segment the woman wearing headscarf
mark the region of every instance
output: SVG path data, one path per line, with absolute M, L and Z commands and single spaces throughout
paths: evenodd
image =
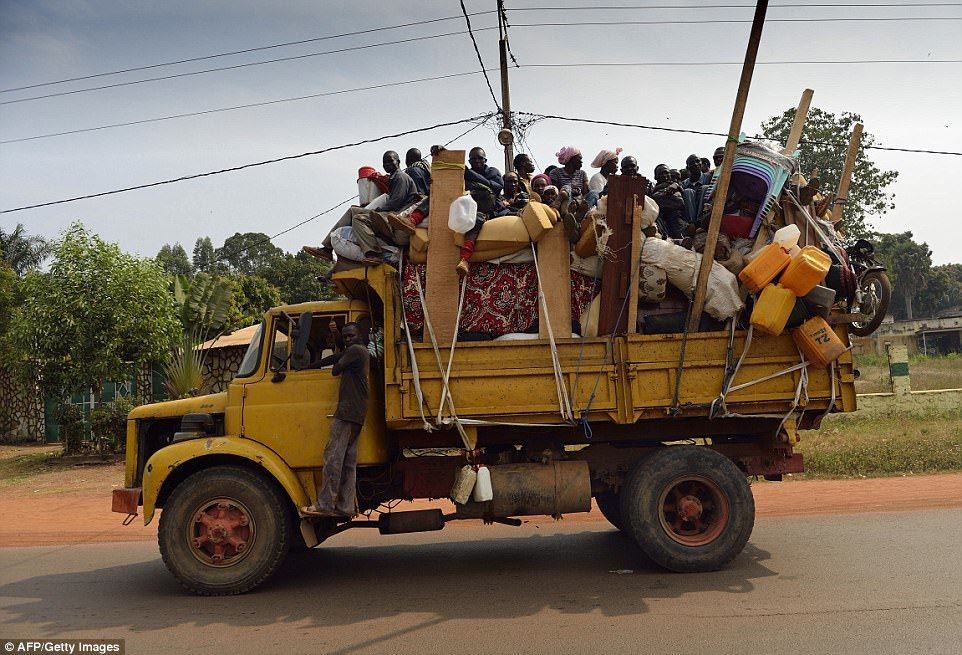
M 541 195 L 547 186 L 552 185 L 548 175 L 542 173 L 534 176 L 532 179 L 531 184 L 532 191 L 530 200 L 537 202 L 542 202 Z
M 597 203 L 597 201 L 607 184 L 608 176 L 617 172 L 618 168 L 618 156 L 623 149 L 619 147 L 614 150 L 605 149 L 600 151 L 591 163 L 591 167 L 600 169 L 598 173 L 594 174 L 588 182 L 588 187 L 587 202 L 588 208 L 594 207 Z
M 561 189 L 569 186 L 571 197 L 587 194 L 588 188 L 588 181 L 586 173 L 582 169 L 583 159 L 580 149 L 572 146 L 564 146 L 556 155 L 561 167 L 553 169 L 549 176 L 553 185 Z

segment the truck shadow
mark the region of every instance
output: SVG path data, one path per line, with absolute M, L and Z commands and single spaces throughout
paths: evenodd
M 390 543 L 391 538 L 365 538 L 360 547 L 332 540 L 309 552 L 291 554 L 274 578 L 257 590 L 242 596 L 217 599 L 195 597 L 182 589 L 157 559 L 133 564 L 27 578 L 0 587 L 0 598 L 7 614 L 6 625 L 29 624 L 31 635 L 62 636 L 81 630 L 107 634 L 142 633 L 184 624 L 199 627 L 215 624 L 246 627 L 293 624 L 323 627 L 347 626 L 380 618 L 417 614 L 419 627 L 456 619 L 508 619 L 535 615 L 545 610 L 571 614 L 598 612 L 606 617 L 648 613 L 649 601 L 700 593 L 751 593 L 755 580 L 778 575 L 763 564 L 770 554 L 751 544 L 721 572 L 675 575 L 652 564 L 624 535 L 612 529 L 512 537 L 499 534 L 483 540 L 456 528 L 443 531 L 444 539 L 426 543 Z

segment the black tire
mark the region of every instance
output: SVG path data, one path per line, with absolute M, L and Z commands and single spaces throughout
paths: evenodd
M 620 495 L 610 490 L 600 494 L 595 497 L 596 502 L 601 513 L 613 526 L 619 530 L 624 531 L 624 523 L 622 519 L 620 503 Z
M 875 305 L 871 320 L 864 324 L 856 322 L 851 324 L 850 332 L 857 336 L 868 336 L 878 329 L 886 315 L 891 297 L 891 282 L 884 271 L 870 271 L 863 276 L 859 282 L 859 286 L 862 293 L 874 293 L 875 298 L 873 303 Z M 871 306 L 863 309 L 860 305 L 853 308 L 857 312 L 862 312 L 866 309 L 872 310 Z
M 742 551 L 752 533 L 755 512 L 753 495 L 744 474 L 726 457 L 706 447 L 692 446 L 673 446 L 660 449 L 638 462 L 629 473 L 621 490 L 621 514 L 627 534 L 632 537 L 644 553 L 658 565 L 675 572 L 702 572 L 718 570 Z
M 219 466 L 195 473 L 179 484 L 169 497 L 161 514 L 158 532 L 160 551 L 165 565 L 184 587 L 199 595 L 220 596 L 241 594 L 255 588 L 270 577 L 286 557 L 291 539 L 291 513 L 284 509 L 291 502 L 275 484 L 249 469 L 233 466 Z

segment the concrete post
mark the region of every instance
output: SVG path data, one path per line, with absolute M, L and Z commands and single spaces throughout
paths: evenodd
M 892 383 L 893 392 L 897 395 L 904 395 L 911 393 L 911 386 L 909 370 L 908 353 L 907 345 L 897 344 L 886 342 L 886 350 L 889 362 L 889 372 Z

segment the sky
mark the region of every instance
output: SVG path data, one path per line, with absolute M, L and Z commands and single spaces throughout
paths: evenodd
M 0 210 L 101 192 L 293 155 L 476 116 L 495 108 L 469 37 L 466 30 L 458 1 L 421 0 L 417 2 L 215 1 L 0 0 L 0 141 L 460 73 L 469 75 L 53 137 L 0 144 Z M 727 133 L 741 66 L 711 64 L 743 60 L 753 11 L 749 0 L 610 0 L 626 9 L 573 10 L 593 4 L 568 0 L 507 1 L 510 44 L 520 67 L 509 71 L 512 110 Z M 788 6 L 785 0 L 770 7 L 757 61 L 925 60 L 921 63 L 757 65 L 742 129 L 756 135 L 762 121 L 797 104 L 804 88 L 815 89 L 813 105 L 829 112 L 858 112 L 879 146 L 962 152 L 962 3 L 881 2 L 895 6 Z M 8 231 L 22 222 L 28 232 L 54 238 L 75 220 L 132 253 L 153 257 L 164 243 L 181 243 L 190 253 L 197 237 L 210 236 L 216 247 L 235 232 L 279 233 L 355 195 L 357 167 L 380 164 L 382 152 L 447 142 L 473 126 L 462 124 L 224 174 L 42 208 L 0 214 L 0 228 Z M 962 157 L 877 151 L 870 155 L 881 169 L 900 171 L 893 190 L 896 209 L 871 222 L 879 232 L 911 231 L 932 248 L 934 264 L 962 262 L 962 227 L 951 203 Z M 708 158 L 722 140 L 717 137 L 545 120 L 532 125 L 525 143 L 541 169 L 550 164 L 561 145 L 578 145 L 588 163 L 599 149 L 619 147 L 636 156 L 647 176 L 658 162 L 680 167 L 691 152 Z M 495 0 L 465 0 L 472 22 L 485 66 L 498 66 Z M 288 252 L 319 242 L 344 210 L 340 207 L 273 240 Z M 307 39 L 308 43 L 21 90 L 13 88 Z M 504 170 L 503 153 L 490 126 L 479 126 L 449 147 L 485 147 L 490 164 Z M 139 80 L 297 55 L 298 59 L 149 82 Z M 450 17 L 433 23 L 322 40 L 333 35 Z M 26 98 L 135 81 L 124 86 L 31 100 Z M 316 53 L 410 39 L 419 40 L 322 55 Z M 571 66 L 590 62 L 648 64 L 644 66 L 593 67 Z M 831 18 L 893 18 L 901 20 L 812 20 Z M 500 102 L 499 77 L 489 73 Z M 692 65 L 650 65 L 681 61 Z

